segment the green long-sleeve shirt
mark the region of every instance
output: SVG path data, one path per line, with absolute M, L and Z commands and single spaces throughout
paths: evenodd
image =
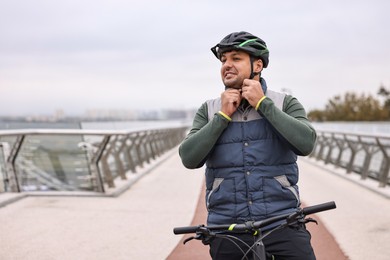
M 283 103 L 283 107 L 282 111 L 276 107 L 273 101 L 269 98 L 265 98 L 259 106 L 258 111 L 273 127 L 280 137 L 285 140 L 294 152 L 298 155 L 308 155 L 312 150 L 314 146 L 316 138 L 316 133 L 314 129 L 307 118 L 305 110 L 298 100 L 290 95 L 286 95 Z M 184 166 L 191 169 L 201 167 L 205 162 L 209 153 L 212 151 L 214 145 L 222 133 L 229 124 L 230 121 L 217 112 L 209 121 L 207 103 L 205 102 L 198 110 L 195 116 L 192 127 L 186 138 L 179 147 L 179 152 Z

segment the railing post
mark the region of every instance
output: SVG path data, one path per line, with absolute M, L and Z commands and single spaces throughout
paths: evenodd
M 376 144 L 365 143 L 359 135 L 359 142 L 363 143 L 362 144 L 363 149 L 365 152 L 365 156 L 362 168 L 361 175 L 361 179 L 364 180 L 369 176 L 369 170 L 370 164 L 374 154 L 380 150 L 379 148 L 374 145 Z
M 130 142 L 129 146 L 126 146 L 126 154 L 130 170 L 134 173 L 136 172 L 136 166 L 138 165 L 136 161 L 136 160 L 138 161 L 137 153 L 136 150 L 136 146 L 135 141 L 136 137 L 132 135 L 128 135 L 128 141 Z M 137 157 L 136 159 L 133 157 Z
M 156 154 L 154 146 L 156 131 L 151 130 L 151 131 L 148 132 L 147 136 L 147 145 L 149 148 L 149 158 L 154 159 L 156 158 Z
M 10 187 L 10 176 L 11 172 L 8 172 L 11 170 L 12 172 L 12 168 L 7 161 L 10 153 L 10 147 L 8 143 L 6 142 L 0 142 L 0 147 L 2 151 L 2 159 L 4 163 L 4 172 L 2 177 L 2 181 L 0 184 L 0 192 L 4 192 L 8 190 Z M 16 173 L 11 173 L 14 174 Z
M 106 135 L 103 139 L 98 147 L 98 148 L 91 161 L 93 162 L 92 164 L 96 171 L 97 175 L 97 179 L 100 185 L 98 185 L 99 188 L 101 192 L 105 192 L 104 183 L 103 177 L 100 170 L 99 163 L 102 157 L 107 145 L 109 142 L 111 136 L 110 135 Z
M 383 188 L 386 187 L 388 180 L 390 167 L 390 163 L 389 158 L 387 158 L 382 161 L 382 163 L 379 178 L 379 187 Z
M 361 149 L 359 149 L 360 144 L 348 139 L 346 135 L 344 135 L 344 137 L 351 152 L 351 156 L 349 161 L 346 167 L 346 173 L 348 174 L 352 172 L 354 167 L 354 163 L 357 152 Z
M 326 158 L 324 162 L 325 164 L 329 164 L 327 163 L 331 162 L 333 149 L 334 149 L 335 145 L 334 146 L 335 140 L 333 139 L 335 139 L 334 135 L 332 132 L 331 137 L 329 143 L 328 141 L 329 147 Z
M 110 143 L 108 146 L 108 147 L 104 152 L 101 158 L 101 162 L 103 170 L 104 178 L 105 182 L 107 183 L 108 187 L 112 188 L 115 187 L 113 175 L 108 162 L 108 158 L 110 154 L 112 149 L 113 149 L 113 145 Z
M 385 187 L 387 184 L 389 175 L 390 165 L 390 160 L 387 150 L 388 147 L 381 143 L 379 139 L 380 138 L 376 138 L 376 141 L 379 147 L 383 154 L 383 158 L 380 169 L 378 178 L 379 180 L 379 187 Z
M 148 163 L 150 163 L 150 159 L 147 144 L 147 132 L 143 132 L 140 138 L 140 142 L 142 149 L 142 161 Z
M 316 155 L 316 159 L 318 160 L 322 160 L 323 158 L 323 154 L 325 147 L 326 143 L 326 139 L 327 137 L 323 134 L 321 134 L 317 139 L 317 143 L 319 147 L 319 149 Z
M 16 159 L 21 148 L 24 140 L 25 139 L 25 135 L 18 135 L 16 138 L 15 142 L 11 149 L 10 154 L 7 160 L 7 166 L 9 169 L 8 173 L 11 173 L 9 177 L 10 182 L 9 183 L 10 185 L 10 189 L 15 192 L 20 192 L 21 190 L 19 179 L 17 175 L 16 167 L 15 162 L 16 164 Z
M 339 151 L 338 155 L 334 164 L 338 167 L 344 168 L 341 162 L 341 159 L 344 151 L 346 147 L 345 143 L 347 142 L 343 139 L 337 139 L 336 137 L 336 143 L 338 147 Z M 343 137 L 344 139 L 344 136 Z
M 120 158 L 120 150 L 118 149 L 116 143 L 117 145 L 118 136 L 116 136 L 114 140 L 111 143 L 112 149 L 111 149 L 113 157 L 114 157 L 115 164 L 118 175 L 120 176 L 122 180 L 126 180 L 127 179 L 126 177 L 124 168 L 122 162 Z
M 126 180 L 126 171 L 120 156 L 123 151 L 123 149 L 126 145 L 126 136 L 121 139 L 119 139 L 119 147 L 115 146 L 115 151 L 114 153 L 115 161 L 119 175 L 119 177 L 120 175 L 122 180 Z
M 137 166 L 143 167 L 144 161 L 145 161 L 144 152 L 142 148 L 142 134 L 144 134 L 140 132 L 136 135 L 135 144 L 136 152 L 138 160 Z

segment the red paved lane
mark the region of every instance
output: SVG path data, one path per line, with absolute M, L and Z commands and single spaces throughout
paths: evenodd
M 309 223 L 307 226 L 312 235 L 312 243 L 317 259 L 318 260 L 344 260 L 349 259 L 342 251 L 332 235 L 331 235 L 323 224 L 318 216 L 314 215 L 311 216 L 318 221 L 319 225 L 315 225 L 314 223 Z M 184 245 L 183 244 L 184 239 L 188 238 L 190 235 L 185 235 L 176 247 L 168 257 L 167 260 L 179 260 L 183 259 L 188 260 L 188 259 L 195 260 L 205 260 L 210 259 L 208 251 L 208 246 L 204 246 L 199 240 L 193 240 Z M 191 225 L 197 225 L 205 223 L 207 215 L 204 196 L 205 196 L 205 188 L 203 187 L 200 195 L 194 217 Z

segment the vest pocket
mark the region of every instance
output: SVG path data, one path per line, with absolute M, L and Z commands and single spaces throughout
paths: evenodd
M 235 215 L 236 192 L 235 187 L 235 182 L 234 178 L 214 178 L 212 189 L 206 191 L 206 205 L 208 210 L 218 212 L 219 214 L 230 215 Z
M 285 175 L 275 176 L 274 178 L 282 187 L 290 191 L 294 196 L 297 202 L 297 206 L 301 205 L 300 204 L 299 194 L 297 189 L 291 185 L 291 184 L 287 178 L 287 176 Z
M 291 208 L 295 208 L 300 205 L 299 195 L 298 191 L 296 187 L 292 186 L 286 175 L 279 175 L 279 176 L 267 178 L 264 179 L 264 190 L 265 200 L 270 202 L 267 207 L 268 214 L 272 215 L 272 214 Z

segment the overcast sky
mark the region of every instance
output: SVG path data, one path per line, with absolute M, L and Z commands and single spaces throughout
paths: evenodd
M 261 37 L 267 44 L 270 51 L 270 65 L 262 73 L 270 88 L 277 91 L 288 89 L 309 110 L 316 108 L 322 109 L 331 97 L 351 91 L 375 95 L 381 83 L 390 88 L 390 0 L 334 0 L 322 1 L 302 0 L 278 1 L 244 0 L 240 1 L 222 0 L 137 0 L 0 0 L 0 115 L 52 114 L 56 109 L 63 109 L 67 115 L 82 114 L 88 109 L 163 109 L 198 108 L 205 100 L 219 96 L 224 88 L 219 75 L 220 64 L 209 49 L 231 32 L 244 30 Z

